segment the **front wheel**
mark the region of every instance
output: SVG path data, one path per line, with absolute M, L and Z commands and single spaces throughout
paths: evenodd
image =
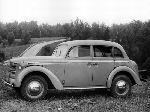
M 44 98 L 47 93 L 48 87 L 46 80 L 42 77 L 37 75 L 32 75 L 34 76 L 31 76 L 25 79 L 22 84 L 20 92 L 22 97 L 27 100 L 30 101 L 36 100 Z
M 132 86 L 131 81 L 126 75 L 120 75 L 116 77 L 115 78 L 112 83 L 111 90 L 113 96 L 116 97 L 127 97 L 131 92 L 131 84 Z

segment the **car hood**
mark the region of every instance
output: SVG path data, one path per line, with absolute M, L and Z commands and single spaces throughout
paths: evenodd
M 16 57 L 9 60 L 8 59 L 9 62 L 18 63 L 49 63 L 61 61 L 63 58 L 62 57 L 48 56 L 34 56 L 32 57 Z

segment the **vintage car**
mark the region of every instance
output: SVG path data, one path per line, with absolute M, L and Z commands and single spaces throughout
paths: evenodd
M 17 90 L 24 99 L 29 100 L 35 100 L 44 98 L 47 93 L 48 89 L 55 89 L 59 90 L 72 89 L 89 89 L 102 88 L 106 88 L 111 90 L 113 96 L 118 97 L 124 97 L 128 96 L 131 92 L 131 86 L 137 84 L 142 85 L 139 77 L 137 64 L 133 61 L 129 59 L 125 51 L 122 46 L 114 42 L 99 40 L 76 40 L 70 41 L 60 43 L 55 49 L 52 55 L 50 56 L 45 53 L 40 53 L 44 51 L 39 50 L 35 53 L 34 51 L 40 48 L 32 46 L 32 47 L 26 51 L 19 57 L 14 58 L 7 61 L 4 64 L 8 66 L 7 77 L 4 82 Z M 33 53 L 33 52 L 38 55 L 28 55 Z M 32 52 L 28 53 L 31 48 Z M 39 43 L 38 46 L 42 46 Z

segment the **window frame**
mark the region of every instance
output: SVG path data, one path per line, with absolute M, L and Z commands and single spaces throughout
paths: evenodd
M 66 58 L 73 59 L 79 59 L 84 58 L 82 59 L 88 58 L 92 58 L 92 45 L 78 45 L 74 46 L 71 46 L 67 52 L 66 54 Z M 72 49 L 76 47 L 79 48 L 79 46 L 89 46 L 90 48 L 90 55 L 86 57 L 69 57 L 69 53 Z M 79 50 L 79 49 L 78 48 L 78 50 Z
M 125 57 L 122 51 L 117 47 L 113 47 L 113 56 L 115 60 L 117 58 L 124 59 Z M 122 56 L 123 57 L 115 57 L 115 53 L 114 50 L 115 48 L 119 50 L 121 52 Z
M 92 45 L 92 56 L 94 59 L 101 58 L 106 58 L 110 59 L 114 58 L 113 51 L 113 46 L 105 45 Z M 94 46 L 102 46 L 111 47 L 111 57 L 95 57 L 94 54 Z

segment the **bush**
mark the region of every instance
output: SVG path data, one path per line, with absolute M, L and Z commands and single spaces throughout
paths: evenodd
M 9 32 L 7 36 L 8 44 L 10 45 L 14 42 L 15 38 L 14 33 L 13 32 Z
M 0 51 L 0 62 L 4 61 L 5 57 L 5 53 L 2 51 Z
M 142 67 L 144 69 L 150 70 L 150 57 L 149 56 L 143 64 Z
M 2 42 L 2 37 L 0 35 L 0 45 Z
M 24 31 L 22 31 L 21 40 L 22 44 L 29 44 L 31 40 L 31 36 L 30 32 Z

